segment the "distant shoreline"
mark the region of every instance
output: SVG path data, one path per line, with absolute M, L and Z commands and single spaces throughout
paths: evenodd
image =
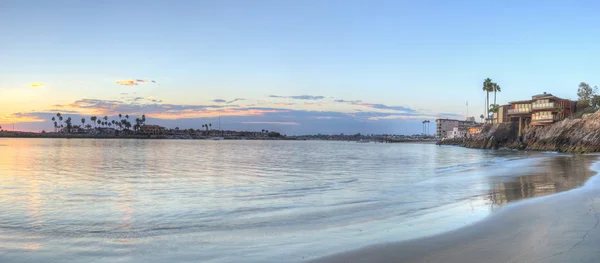
M 122 135 L 98 134 L 79 134 L 57 133 L 43 133 L 14 131 L 0 131 L 0 138 L 29 138 L 52 139 L 129 139 L 152 140 L 169 140 L 173 139 L 194 140 L 213 140 L 218 137 L 224 140 L 271 140 L 294 141 L 342 141 L 355 142 L 378 143 L 435 143 L 438 141 L 434 139 L 391 139 L 367 137 L 345 138 L 347 139 L 333 138 L 317 138 L 309 136 L 287 137 L 288 136 L 272 137 L 230 137 L 182 135 L 144 135 L 140 134 Z

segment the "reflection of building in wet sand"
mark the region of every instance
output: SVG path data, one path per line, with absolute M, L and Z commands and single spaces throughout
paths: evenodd
M 594 173 L 588 169 L 590 165 L 595 159 L 595 157 L 589 156 L 556 156 L 549 159 L 538 164 L 534 172 L 529 172 L 520 176 L 511 178 L 507 181 L 493 182 L 492 191 L 488 196 L 493 209 L 506 203 L 528 198 L 544 196 L 573 189 L 582 186 Z

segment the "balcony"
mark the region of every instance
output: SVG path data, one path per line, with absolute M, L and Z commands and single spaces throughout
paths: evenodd
M 554 102 L 544 103 L 534 103 L 536 102 L 532 103 L 532 109 L 534 110 L 551 109 L 555 109 L 555 104 Z
M 509 109 L 508 112 L 509 115 L 526 114 L 532 113 L 530 108 L 516 108 L 514 109 Z

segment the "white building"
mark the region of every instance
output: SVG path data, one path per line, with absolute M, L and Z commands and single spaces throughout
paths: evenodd
M 468 128 L 475 125 L 475 120 L 472 116 L 465 121 L 463 121 L 452 119 L 436 119 L 436 138 L 442 138 L 447 137 L 456 127 L 460 131 L 467 132 Z
M 456 138 L 463 138 L 467 136 L 467 132 L 464 130 L 460 130 L 458 127 L 454 127 L 451 131 L 447 131 L 446 139 L 447 138 L 453 139 Z

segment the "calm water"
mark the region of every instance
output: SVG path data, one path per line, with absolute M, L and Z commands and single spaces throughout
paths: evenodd
M 596 157 L 537 153 L 486 151 L 424 144 L 364 144 L 345 142 L 130 140 L 0 139 L 0 262 L 166 262 L 179 261 L 202 262 L 295 262 L 382 242 L 409 239 L 455 229 L 481 219 L 503 204 L 511 201 L 568 190 L 581 185 L 592 175 L 586 168 Z

